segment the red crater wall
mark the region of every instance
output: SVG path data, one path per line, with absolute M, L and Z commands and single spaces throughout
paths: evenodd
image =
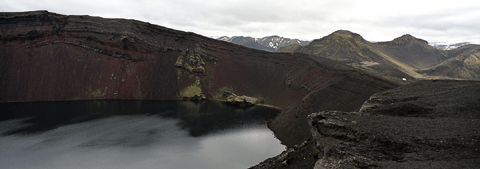
M 17 13 L 0 13 L 0 102 L 108 99 L 183 100 L 200 93 L 210 100 L 221 100 L 222 92 L 227 91 L 260 99 L 264 104 L 276 106 L 284 111 L 271 123 L 271 127 L 284 144 L 293 145 L 308 136 L 308 129 L 303 125 L 296 125 L 297 119 L 303 120 L 307 114 L 324 109 L 352 110 L 359 109 L 361 105 L 371 94 L 392 88 L 398 85 L 366 74 L 350 67 L 328 59 L 302 54 L 273 53 L 256 50 L 186 32 L 178 31 L 134 20 L 116 19 L 108 19 L 86 16 L 70 16 L 55 14 L 43 11 Z M 292 133 L 300 134 L 297 140 L 285 139 Z M 306 130 L 303 132 L 296 132 L 292 129 Z

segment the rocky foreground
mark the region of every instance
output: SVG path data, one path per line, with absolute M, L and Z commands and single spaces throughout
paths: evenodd
M 276 157 L 268 159 L 253 168 L 313 168 L 317 169 L 328 168 L 477 168 L 480 164 L 480 82 L 464 81 L 421 81 L 375 94 L 365 103 L 359 112 L 322 111 L 308 116 L 308 122 L 311 130 L 312 138 L 285 151 Z

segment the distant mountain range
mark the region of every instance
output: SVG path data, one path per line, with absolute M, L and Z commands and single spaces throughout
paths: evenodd
M 274 35 L 275 36 L 269 36 L 261 38 L 257 38 L 246 36 L 237 36 L 227 37 L 229 36 L 211 37 L 214 39 L 225 41 L 255 49 L 263 50 L 265 51 L 276 52 L 280 48 L 284 47 L 297 48 L 299 44 L 299 46 L 304 46 L 308 45 L 311 41 L 295 39 L 286 38 Z M 465 42 L 449 44 L 445 42 L 428 42 L 428 45 L 432 46 L 435 48 L 442 50 L 451 50 L 468 45 L 472 44 L 469 42 Z M 376 43 L 375 41 L 371 43 Z
M 450 50 L 458 48 L 464 46 L 472 44 L 468 42 L 456 43 L 452 44 L 448 44 L 445 42 L 429 42 L 428 44 L 438 49 L 445 50 Z
M 236 36 L 230 37 L 226 36 L 222 36 L 214 39 L 225 41 L 251 48 L 261 50 L 272 52 L 276 52 L 279 48 L 284 47 L 290 46 L 295 44 L 303 46 L 308 45 L 309 41 L 305 41 L 303 40 L 286 38 L 274 35 L 275 36 L 269 36 L 261 38 L 257 38 L 240 36 Z
M 383 42 L 370 42 L 365 40 L 358 34 L 343 30 L 339 30 L 325 37 L 311 41 L 305 41 L 277 36 L 271 36 L 260 38 L 237 36 L 230 37 L 226 36 L 218 37 L 213 39 L 220 40 L 236 44 L 255 49 L 272 52 L 303 53 L 318 56 L 343 62 L 349 65 L 368 72 L 394 81 L 399 79 L 430 78 L 447 78 L 470 79 L 480 79 L 480 58 L 479 52 L 480 50 L 480 45 L 475 45 L 468 42 L 449 44 L 442 42 L 428 42 L 422 39 L 419 39 L 408 34 L 402 36 L 391 41 Z
M 462 43 L 444 46 L 438 43 L 434 44 L 407 34 L 387 42 L 369 42 L 364 39 L 358 34 L 344 30 L 340 30 L 322 38 L 314 40 L 305 46 L 294 45 L 281 48 L 276 52 L 299 53 L 309 54 L 342 62 L 375 75 L 380 76 L 395 81 L 395 79 L 426 79 L 435 78 L 480 79 L 480 45 L 475 45 L 468 43 Z

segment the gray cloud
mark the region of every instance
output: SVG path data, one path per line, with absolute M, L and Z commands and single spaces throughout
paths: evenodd
M 124 0 L 110 1 L 87 0 L 79 1 L 39 0 L 3 0 L 0 10 L 8 12 L 35 10 L 46 10 L 62 14 L 91 15 L 112 18 L 124 18 L 140 20 L 184 31 L 189 31 L 208 36 L 218 36 L 225 35 L 230 36 L 239 35 L 260 37 L 274 35 L 311 40 L 323 37 L 338 29 L 344 29 L 358 33 L 368 40 L 375 41 L 387 41 L 405 34 L 410 34 L 428 41 L 465 42 L 480 43 L 480 25 L 478 21 L 480 17 L 480 4 L 473 1 L 464 0 L 450 1 L 417 1 L 413 0 L 395 1 L 368 0 L 362 1 L 345 0 L 337 1 L 302 0 L 296 1 L 268 0 L 218 0 L 204 1 L 182 0 L 169 0 L 155 1 L 151 0 L 131 1 Z

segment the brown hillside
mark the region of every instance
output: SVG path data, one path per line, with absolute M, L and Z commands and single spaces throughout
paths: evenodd
M 469 45 L 446 52 L 451 58 L 439 64 L 432 67 L 418 70 L 419 73 L 421 73 L 432 76 L 443 76 L 462 79 L 467 79 L 476 80 L 480 79 L 480 45 Z

